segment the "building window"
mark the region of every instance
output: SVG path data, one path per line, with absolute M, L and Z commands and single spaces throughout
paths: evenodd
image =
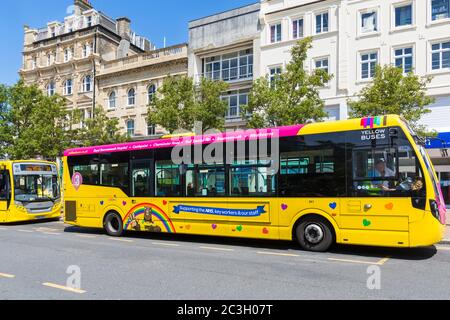
M 215 80 L 232 81 L 245 79 L 249 79 L 253 77 L 253 49 L 248 49 L 240 51 L 219 56 L 211 57 L 205 59 L 205 63 L 204 70 L 206 71 L 204 75 L 206 78 Z
M 324 70 L 328 75 L 329 73 L 329 62 L 328 58 L 320 58 L 315 60 L 315 69 L 320 69 Z
M 152 103 L 156 93 L 156 85 L 152 84 L 148 87 L 148 104 Z
M 413 48 L 411 47 L 406 47 L 408 48 L 395 49 L 394 53 L 395 55 L 395 66 L 402 69 L 405 74 L 412 72 L 413 68 Z
M 297 19 L 293 21 L 293 39 L 298 39 L 303 37 L 304 33 L 304 20 L 302 19 Z
M 450 17 L 450 0 L 431 0 L 431 7 L 432 21 L 440 20 L 442 19 L 446 19 Z
M 55 61 L 55 55 L 53 53 L 49 53 L 47 56 L 47 66 L 51 66 Z
M 73 49 L 71 48 L 66 48 L 64 51 L 64 62 L 68 62 L 68 61 L 72 60 L 73 54 Z
M 155 126 L 149 123 L 147 123 L 147 134 L 148 136 L 152 136 L 156 135 L 156 130 Z
M 130 137 L 134 137 L 135 133 L 135 121 L 131 119 L 126 122 L 127 130 L 127 135 Z
M 38 58 L 34 57 L 32 59 L 32 68 L 33 70 L 37 68 L 37 59 Z
M 108 108 L 111 109 L 115 109 L 116 107 L 116 95 L 115 91 L 112 91 L 109 96 L 108 101 Z
M 282 40 L 282 25 L 283 24 L 279 23 L 270 26 L 270 42 L 273 43 L 281 42 Z
M 270 73 L 269 76 L 270 85 L 272 88 L 274 87 L 279 76 L 282 72 L 282 68 L 281 66 L 278 66 L 270 68 L 269 73 Z
M 443 42 L 445 43 L 440 43 L 432 44 L 432 70 L 435 70 L 450 69 L 450 42 Z
M 93 20 L 92 16 L 87 16 L 86 21 L 86 23 L 87 27 L 91 27 L 92 25 L 92 20 Z
M 55 95 L 55 84 L 53 81 L 51 82 L 47 85 L 47 96 L 51 96 Z
M 395 7 L 395 27 L 400 27 L 405 26 L 412 25 L 412 4 L 407 4 L 409 5 L 404 5 Z
M 92 76 L 88 75 L 83 78 L 83 92 L 91 92 L 92 90 Z
M 56 28 L 55 27 L 51 27 L 50 29 L 51 37 L 56 37 Z
M 361 12 L 361 33 L 367 33 L 374 32 L 378 31 L 378 25 L 377 27 L 378 20 L 377 15 L 377 11 L 372 11 L 370 12 Z
M 91 44 L 85 44 L 83 47 L 83 57 L 87 57 L 91 55 L 92 51 L 92 47 Z
M 328 12 L 323 12 L 325 13 L 316 14 L 315 19 L 316 17 L 316 34 L 324 33 L 329 31 L 329 16 Z
M 241 106 L 247 105 L 248 103 L 249 90 L 242 90 L 238 91 L 231 91 L 226 95 L 222 96 L 222 99 L 226 102 L 228 106 L 228 110 L 226 114 L 226 118 L 230 119 L 235 118 L 240 118 L 241 116 Z
M 64 95 L 72 95 L 72 79 L 67 79 L 64 83 Z
M 136 89 L 132 88 L 128 91 L 127 98 L 128 106 L 134 106 L 136 101 L 136 95 L 135 90 Z
M 377 52 L 373 52 L 371 53 L 367 53 L 361 54 L 361 79 L 370 79 L 374 77 L 375 75 L 376 68 L 378 61 L 378 54 Z

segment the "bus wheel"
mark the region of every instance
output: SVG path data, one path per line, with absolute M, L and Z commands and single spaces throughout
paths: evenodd
M 303 249 L 308 251 L 319 252 L 324 252 L 328 250 L 334 242 L 334 236 L 333 229 L 329 222 L 323 218 L 316 216 L 310 216 L 303 219 L 297 226 L 295 231 L 297 240 L 302 248 Z
M 106 216 L 104 220 L 104 228 L 107 234 L 114 237 L 119 237 L 122 235 L 123 231 L 123 223 L 120 215 L 116 212 L 109 212 Z

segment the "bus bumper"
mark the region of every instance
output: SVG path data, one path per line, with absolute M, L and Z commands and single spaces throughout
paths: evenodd
M 431 212 L 425 212 L 423 219 L 410 223 L 410 247 L 421 247 L 430 246 L 439 243 L 444 238 L 445 234 L 446 226 L 444 225 L 434 217 Z
M 35 214 L 30 214 L 25 211 L 20 210 L 16 210 L 14 213 L 10 211 L 5 222 L 8 223 L 22 222 L 31 221 L 36 221 L 50 219 L 55 219 L 61 217 L 61 206 L 56 206 L 58 207 L 54 207 L 52 211 L 50 212 Z

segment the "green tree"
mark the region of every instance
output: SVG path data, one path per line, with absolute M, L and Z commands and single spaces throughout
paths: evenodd
M 394 66 L 386 65 L 385 67 L 377 66 L 374 78 L 372 83 L 362 89 L 358 96 L 358 100 L 349 100 L 350 116 L 355 118 L 393 114 L 401 115 L 419 135 L 425 136 L 436 135 L 432 132 L 427 132 L 427 128 L 418 123 L 423 115 L 432 112 L 426 107 L 434 102 L 434 98 L 427 96 L 427 86 L 433 78 L 429 77 L 421 78 L 411 72 L 405 75 L 402 69 Z
M 212 81 L 203 77 L 197 86 L 191 77 L 181 76 L 169 76 L 165 80 L 162 86 L 158 89 L 158 93 L 151 102 L 149 106 L 148 115 L 149 123 L 155 125 L 159 125 L 171 133 L 177 130 L 182 130 L 193 131 L 195 122 L 202 122 L 203 130 L 216 129 L 223 130 L 225 122 L 225 114 L 227 110 L 227 103 L 221 99 L 221 93 L 227 89 L 228 85 L 222 81 Z
M 85 146 L 89 146 L 111 144 L 119 143 L 129 141 L 129 137 L 125 134 L 120 133 L 119 122 L 117 118 L 109 118 L 104 110 L 100 105 L 95 108 L 95 117 L 83 120 L 83 126 L 78 135 L 78 141 L 81 145 Z
M 310 73 L 305 70 L 305 62 L 307 58 L 308 50 L 312 48 L 312 38 L 308 37 L 297 42 L 295 46 L 291 49 L 292 60 L 286 67 L 286 71 L 278 75 L 271 81 L 266 78 L 261 78 L 255 81 L 254 85 L 249 95 L 249 100 L 248 105 L 242 107 L 241 116 L 246 119 L 250 128 L 271 127 L 289 125 L 304 123 L 310 120 L 321 121 L 322 118 L 328 116 L 324 110 L 324 103 L 320 98 L 319 91 L 327 82 L 331 80 L 332 76 L 322 69 L 316 69 Z

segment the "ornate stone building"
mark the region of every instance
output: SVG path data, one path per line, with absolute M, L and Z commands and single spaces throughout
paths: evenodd
M 35 29 L 25 26 L 23 57 L 23 66 L 19 73 L 26 84 L 36 84 L 49 95 L 57 93 L 67 98 L 69 109 L 79 109 L 84 110 L 84 117 L 91 117 L 94 105 L 98 103 L 98 94 L 99 88 L 97 78 L 104 65 L 109 61 L 134 56 L 155 48 L 146 38 L 138 36 L 130 30 L 130 20 L 126 18 L 119 18 L 115 20 L 94 9 L 88 0 L 74 0 L 73 13 L 60 22 L 56 21 L 47 23 L 46 27 L 39 29 Z
M 118 118 L 120 126 L 125 131 L 135 140 L 144 139 L 149 136 L 157 134 L 162 134 L 165 132 L 160 128 L 155 128 L 147 124 L 147 113 L 149 102 L 163 82 L 164 78 L 168 75 L 186 75 L 188 66 L 187 44 L 182 44 L 157 50 L 156 50 L 103 63 L 97 76 L 97 84 L 99 89 L 98 98 L 98 103 L 108 112 L 108 116 Z

